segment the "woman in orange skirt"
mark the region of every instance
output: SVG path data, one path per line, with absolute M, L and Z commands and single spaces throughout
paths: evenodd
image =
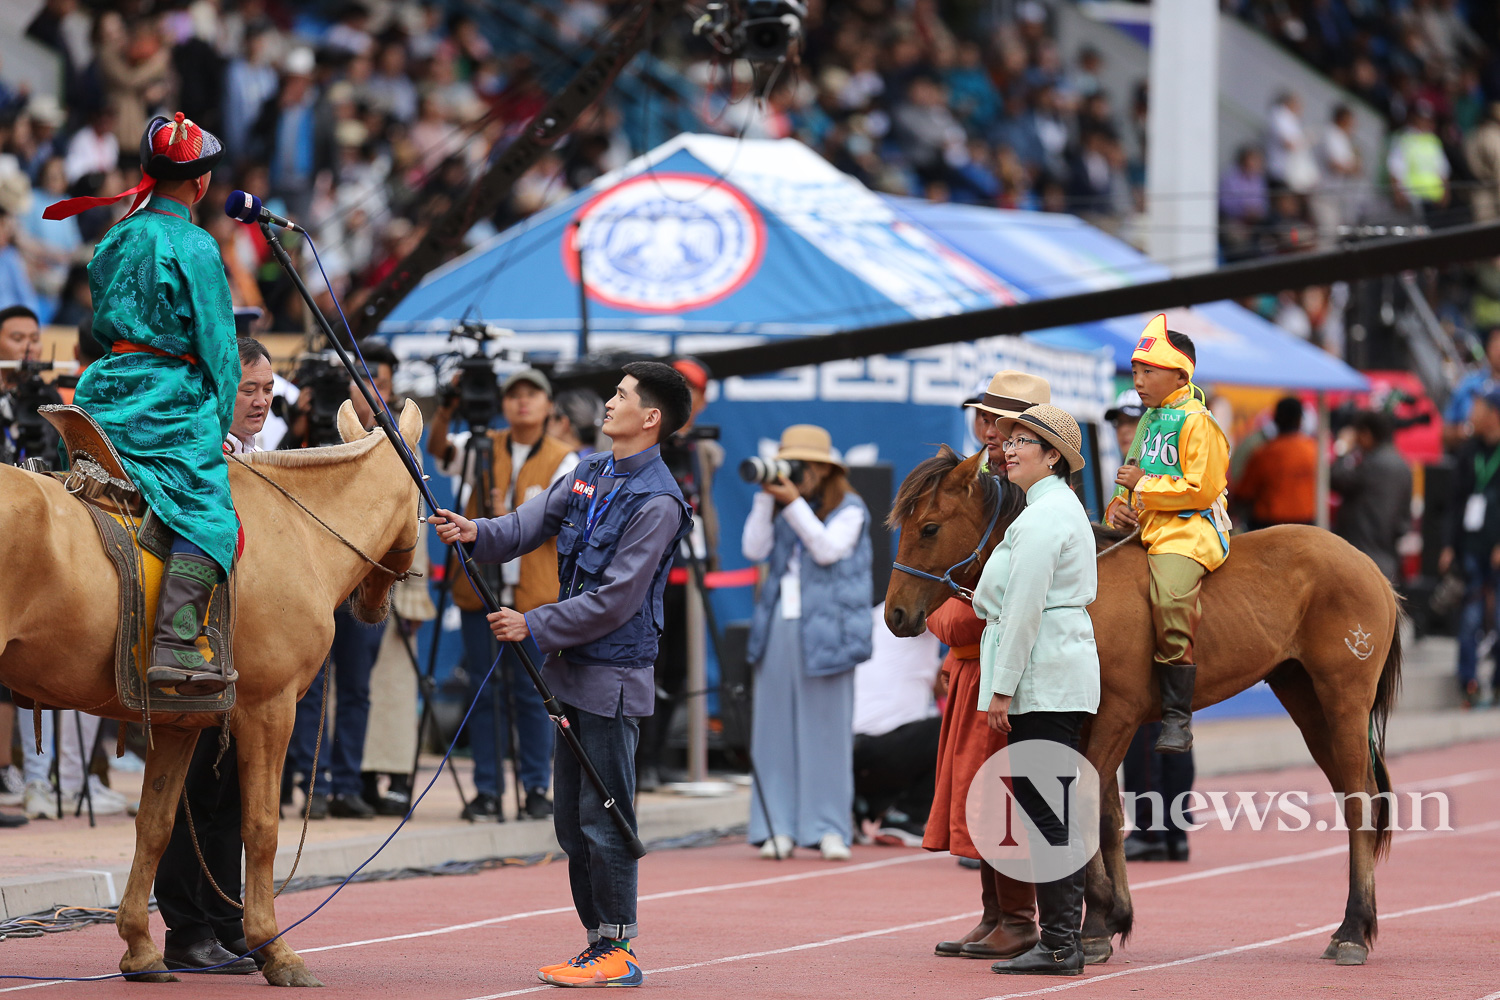
M 1026 952 L 1039 941 L 1034 885 L 1004 876 L 983 861 L 970 836 L 965 811 L 970 784 L 981 765 L 1006 745 L 1006 736 L 989 728 L 985 712 L 977 711 L 980 671 L 979 644 L 985 625 L 965 599 L 954 596 L 927 617 L 927 629 L 950 649 L 941 670 L 948 690 L 940 732 L 935 792 L 923 842 L 923 848 L 981 861 L 979 872 L 983 910 L 979 924 L 959 939 L 937 943 L 934 953 L 939 956 L 995 960 L 1012 958 Z M 985 472 L 1004 476 L 1005 463 L 996 424 L 1031 405 L 1050 401 L 1050 387 L 1044 379 L 1015 371 L 998 372 L 986 388 L 964 404 L 975 411 L 974 435 L 989 451 Z

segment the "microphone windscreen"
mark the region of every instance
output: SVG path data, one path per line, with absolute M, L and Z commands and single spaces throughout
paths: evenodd
M 230 217 L 244 223 L 253 223 L 259 221 L 262 208 L 262 201 L 258 197 L 240 190 L 235 190 L 229 195 L 225 205 L 225 213 Z

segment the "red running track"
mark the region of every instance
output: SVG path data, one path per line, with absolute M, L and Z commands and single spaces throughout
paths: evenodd
M 1381 933 L 1366 967 L 1340 968 L 1317 958 L 1343 913 L 1347 882 L 1346 835 L 1331 831 L 1275 832 L 1275 817 L 1260 831 L 1211 827 L 1194 835 L 1192 862 L 1132 865 L 1137 933 L 1108 963 L 1074 979 L 996 976 L 985 962 L 933 957 L 932 943 L 968 930 L 978 911 L 977 877 L 945 856 L 881 847 L 856 848 L 853 863 L 827 863 L 807 851 L 778 865 L 739 843 L 654 853 L 642 864 L 639 953 L 650 993 L 695 998 L 734 994 L 754 998 L 937 998 L 963 1000 L 1065 994 L 1071 999 L 1205 997 L 1500 1000 L 1500 740 L 1399 757 L 1390 763 L 1398 790 L 1445 791 L 1451 798 L 1453 832 L 1398 833 L 1390 860 L 1376 869 Z M 534 980 L 534 968 L 575 954 L 584 939 L 569 902 L 564 863 L 476 875 L 351 886 L 289 939 L 328 988 L 319 998 L 388 996 L 424 1000 L 488 1000 L 553 990 Z M 109 926 L 50 937 L 0 943 L 0 973 L 87 975 L 114 971 L 123 947 Z M 0 979 L 0 994 L 23 991 L 27 1000 L 55 997 L 244 997 L 265 986 L 261 977 L 198 977 L 180 985 L 150 986 L 112 982 L 26 985 Z M 1327 791 L 1322 775 L 1309 769 L 1221 778 L 1200 789 Z M 282 897 L 278 914 L 286 925 L 316 906 L 323 892 Z M 1312 819 L 1331 816 L 1329 804 L 1313 799 Z

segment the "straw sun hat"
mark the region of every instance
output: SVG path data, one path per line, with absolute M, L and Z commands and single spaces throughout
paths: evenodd
M 1085 465 L 1081 452 L 1082 437 L 1078 424 L 1066 411 L 1049 404 L 1037 404 L 1030 407 L 1013 419 L 1006 421 L 1008 435 L 1018 426 L 1035 433 L 1052 447 L 1058 450 L 1067 461 L 1071 472 L 1079 472 Z
M 1046 379 L 1019 371 L 1003 370 L 994 376 L 986 389 L 977 400 L 966 404 L 968 408 L 980 409 L 1000 417 L 1015 418 L 1029 406 L 1050 402 L 1050 386 Z
M 799 424 L 786 427 L 781 436 L 777 459 L 821 462 L 837 466 L 847 472 L 847 466 L 833 449 L 829 432 L 822 427 L 808 424 Z

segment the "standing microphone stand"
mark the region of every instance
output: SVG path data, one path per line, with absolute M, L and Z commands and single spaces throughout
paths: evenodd
M 435 513 L 440 508 L 427 485 L 424 475 L 382 402 L 357 368 L 331 325 L 318 307 L 278 237 L 269 224 L 262 220 L 260 228 L 269 247 L 293 283 L 353 380 L 431 512 Z M 547 712 L 622 836 L 630 853 L 637 859 L 645 855 L 646 848 L 589 758 L 567 718 L 562 705 L 549 688 L 524 643 L 508 642 L 542 699 Z M 459 541 L 454 547 L 488 614 L 499 610 L 499 601 L 481 575 L 468 545 Z

